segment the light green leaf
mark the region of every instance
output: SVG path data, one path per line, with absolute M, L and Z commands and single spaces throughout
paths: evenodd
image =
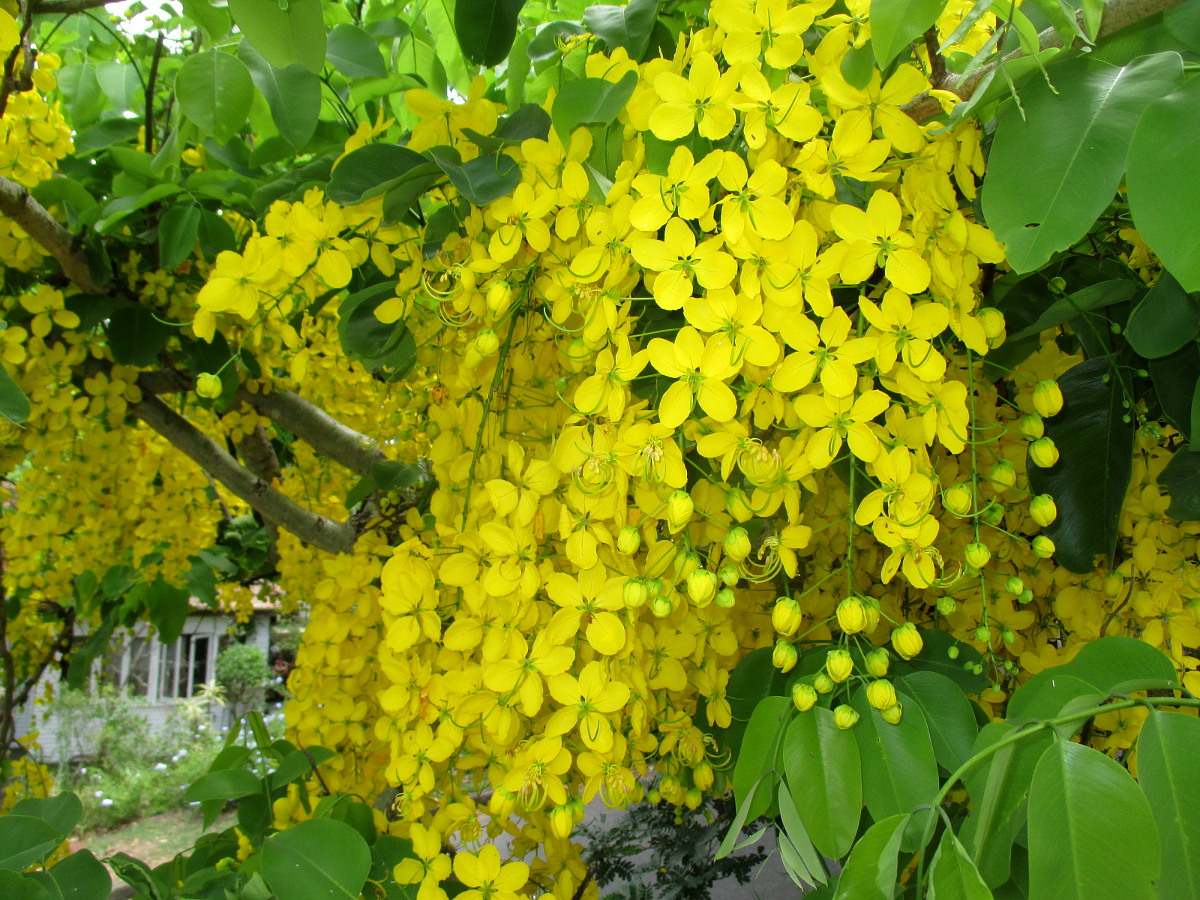
M 553 124 L 560 137 L 567 139 L 580 124 L 607 124 L 615 120 L 627 102 L 637 84 L 637 73 L 629 72 L 617 83 L 597 78 L 580 78 L 565 85 L 556 97 L 551 112 Z
M 781 820 L 784 830 L 780 837 L 780 849 L 786 866 L 808 884 L 823 884 L 829 879 L 822 858 L 811 838 L 790 792 L 785 789 L 778 792 L 778 802 Z
M 200 802 L 208 800 L 233 800 L 259 793 L 263 788 L 262 780 L 246 769 L 236 768 L 211 771 L 186 788 L 185 797 L 189 802 Z
M 938 791 L 938 771 L 933 747 L 923 713 L 918 705 L 906 704 L 899 724 L 893 725 L 884 721 L 879 712 L 870 706 L 864 690 L 858 690 L 850 704 L 860 713 L 860 721 L 852 731 L 859 745 L 865 803 L 872 817 L 878 822 L 889 816 L 906 813 L 931 800 Z
M 246 120 L 253 102 L 254 85 L 247 67 L 233 55 L 217 51 L 207 51 L 187 58 L 176 75 L 175 90 L 181 112 L 198 127 L 203 135 L 211 135 L 219 144 L 228 141 Z
M 238 47 L 238 55 L 247 66 L 254 84 L 267 101 L 273 121 L 284 140 L 297 150 L 308 144 L 316 130 L 321 108 L 321 83 L 319 77 L 297 63 L 281 69 L 273 67 L 244 39 Z
M 46 798 L 26 798 L 18 801 L 8 812 L 13 815 L 28 816 L 46 821 L 65 839 L 72 833 L 82 817 L 83 811 L 81 801 L 74 793 L 66 792 L 55 796 Z
M 0 895 L 7 900 L 55 900 L 45 887 L 32 877 L 24 877 L 15 871 L 0 868 Z
M 870 8 L 871 40 L 875 60 L 880 70 L 884 70 L 892 61 L 934 24 L 943 9 L 944 3 L 940 0 L 871 0 Z
M 640 61 L 645 53 L 653 27 L 657 19 L 659 0 L 633 0 L 624 6 L 594 5 L 584 10 L 583 19 L 589 30 L 605 43 L 610 53 L 618 47 L 625 48 L 631 60 Z
M 1020 109 L 1014 101 L 1001 108 L 982 193 L 983 210 L 988 225 L 1006 246 L 1006 259 L 1019 273 L 1033 270 L 1081 238 L 1111 202 L 1120 183 L 1131 138 L 1146 105 L 1171 90 L 1182 77 L 1182 59 L 1174 52 L 1141 58 L 1120 69 L 1082 56 L 1052 67 L 1053 90 L 1045 80 L 1032 80 L 1022 94 Z
M 64 838 L 57 828 L 42 818 L 24 815 L 8 814 L 0 818 L 0 870 L 9 870 L 20 873 L 30 866 L 41 862 L 61 844 Z
M 1200 291 L 1200 229 L 1195 228 L 1195 211 L 1200 205 L 1200 156 L 1187 150 L 1200 128 L 1200 80 L 1192 78 L 1179 89 L 1149 105 L 1139 123 L 1129 151 L 1127 184 L 1130 210 L 1140 233 L 1185 291 Z
M 312 819 L 265 839 L 262 850 L 261 874 L 275 893 L 290 900 L 357 900 L 371 867 L 370 848 L 356 830 L 345 823 L 329 819 Z
M 159 263 L 160 267 L 167 271 L 173 271 L 190 255 L 198 239 L 200 222 L 202 217 L 201 208 L 195 204 L 170 206 L 163 214 L 158 223 Z
M 1064 900 L 1148 900 L 1157 896 L 1153 885 L 1160 871 L 1160 847 L 1156 826 L 1148 802 L 1127 771 L 1116 762 L 1092 748 L 1058 739 L 1043 755 L 1035 770 L 1029 797 L 1028 828 L 1030 896 Z
M 210 45 L 216 44 L 224 38 L 230 31 L 232 22 L 230 14 L 225 5 L 218 5 L 210 0 L 180 0 L 185 15 L 198 25 L 203 31 Z
M 326 57 L 327 35 L 323 19 L 320 0 L 291 0 L 282 4 L 276 0 L 229 0 L 229 10 L 242 33 L 255 49 L 275 68 L 284 68 L 297 62 L 315 74 L 319 74 Z
M 29 399 L 4 366 L 0 365 L 0 415 L 14 424 L 21 424 L 27 420 L 31 409 Z
M 764 772 L 776 771 L 781 742 L 795 709 L 788 697 L 768 696 L 757 704 L 747 726 L 735 764 L 732 780 L 734 795 L 739 805 L 745 801 L 752 787 L 757 783 Z M 771 791 L 763 791 L 757 795 L 749 820 L 752 820 L 768 808 L 771 802 Z
M 369 77 L 383 77 L 387 75 L 387 69 L 377 41 L 363 29 L 353 24 L 343 23 L 333 28 L 328 37 L 327 59 L 336 69 L 348 78 Z
M 948 678 L 936 672 L 918 671 L 897 679 L 896 686 L 924 713 L 937 762 L 948 771 L 953 771 L 972 754 L 973 743 L 978 733 L 978 726 L 970 704 L 961 688 Z
M 782 762 L 789 794 L 813 843 L 825 857 L 842 858 L 849 851 L 858 828 L 863 800 L 859 748 L 852 732 L 837 728 L 831 711 L 822 707 L 816 707 L 806 712 L 797 714 L 788 727 L 782 753 Z
M 57 900 L 108 900 L 112 887 L 112 879 L 104 865 L 87 849 L 76 852 L 56 864 L 47 871 L 34 875 L 42 884 L 54 888 L 49 892 Z
M 895 893 L 900 845 L 910 818 L 908 814 L 892 816 L 875 823 L 855 845 L 839 878 L 834 900 L 893 900 Z
M 1151 359 L 1167 356 L 1179 350 L 1200 333 L 1200 293 L 1184 291 L 1178 281 L 1167 271 L 1163 271 L 1155 284 L 1133 311 L 1125 330 L 1125 336 L 1132 348 L 1142 356 Z
M 1156 821 L 1162 847 L 1162 872 L 1158 884 L 1159 896 L 1165 900 L 1175 897 L 1200 897 L 1200 781 L 1196 776 L 1200 769 L 1200 720 L 1190 716 L 1153 710 L 1142 726 L 1137 746 L 1138 777 Z
M 992 893 L 988 888 L 954 832 L 948 828 L 944 833 L 932 861 L 930 879 L 929 900 L 992 900 Z

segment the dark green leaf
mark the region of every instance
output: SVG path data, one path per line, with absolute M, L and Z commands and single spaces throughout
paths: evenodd
M 1195 338 L 1200 331 L 1200 293 L 1187 293 L 1169 272 L 1163 270 L 1158 280 L 1134 310 L 1125 329 L 1126 338 L 1135 352 L 1148 359 L 1160 358 L 1175 353 Z
M 892 900 L 895 896 L 900 845 L 911 817 L 906 814 L 889 817 L 875 823 L 855 845 L 838 881 L 833 900 Z
M 1160 98 L 1146 108 L 1129 149 L 1127 185 L 1130 210 L 1139 232 L 1185 291 L 1200 291 L 1200 231 L 1195 228 L 1194 211 L 1200 203 L 1200 161 L 1195 153 L 1188 153 L 1186 144 L 1200 129 L 1200 81 L 1192 78 L 1176 91 Z M 1159 54 L 1169 58 L 1175 54 Z
M 483 156 L 462 163 L 456 150 L 439 146 L 426 151 L 447 176 L 462 196 L 475 206 L 482 207 L 513 192 L 520 182 L 521 174 L 519 165 L 510 156 L 499 153 Z
M 938 771 L 933 747 L 921 707 L 914 704 L 905 704 L 900 724 L 893 725 L 884 721 L 879 712 L 870 706 L 864 690 L 859 690 L 850 702 L 862 717 L 852 731 L 859 746 L 864 797 L 868 811 L 877 822 L 888 817 L 908 812 L 931 801 L 938 790 Z
M 393 461 L 378 462 L 372 466 L 371 474 L 376 485 L 381 491 L 396 491 L 413 486 L 423 479 L 424 473 L 419 465 Z
M 542 107 L 535 104 L 525 104 L 517 109 L 510 115 L 500 120 L 491 135 L 483 135 L 471 129 L 463 128 L 464 133 L 486 153 L 492 153 L 505 147 L 517 145 L 527 139 L 533 138 L 543 140 L 547 138 L 551 124 L 550 116 Z
M 165 900 L 169 893 L 155 877 L 147 864 L 130 856 L 123 852 L 119 852 L 105 860 L 119 878 L 136 889 L 139 897 L 144 896 L 154 900 Z
M 1130 279 L 1101 281 L 1076 291 L 1055 302 L 1039 316 L 1035 322 L 1012 335 L 1011 340 L 1018 341 L 1037 336 L 1046 329 L 1067 323 L 1089 312 L 1129 300 L 1141 288 L 1141 282 Z
M 26 421 L 31 409 L 29 400 L 20 387 L 11 376 L 3 365 L 0 365 L 0 414 L 9 421 L 18 425 Z
M 267 838 L 262 847 L 261 874 L 276 894 L 289 900 L 330 900 L 334 898 L 357 900 L 371 866 L 370 848 L 357 831 L 345 823 L 328 819 L 312 819 Z
M 892 670 L 898 677 L 916 670 L 934 671 L 947 677 L 960 687 L 964 693 L 971 694 L 984 690 L 989 683 L 984 671 L 984 661 L 978 651 L 944 631 L 936 629 L 919 629 L 923 642 L 923 650 L 909 661 L 899 660 L 893 663 Z
M 229 0 L 229 9 L 242 34 L 271 65 L 277 68 L 285 68 L 294 63 L 299 63 L 315 74 L 319 74 L 325 60 L 327 35 L 323 19 L 320 0 L 291 0 L 282 4 L 276 0 Z
M 653 27 L 657 19 L 659 0 L 632 0 L 625 6 L 594 5 L 585 9 L 583 19 L 589 30 L 604 42 L 610 52 L 619 47 L 625 48 L 631 60 L 640 61 L 645 54 Z
M 1153 710 L 1142 727 L 1137 746 L 1138 778 L 1157 822 L 1162 848 L 1162 872 L 1158 883 L 1159 897 L 1200 897 L 1200 782 L 1195 775 L 1200 769 L 1200 720 L 1190 716 Z
M 238 55 L 246 65 L 255 85 L 265 98 L 271 111 L 272 119 L 284 140 L 293 148 L 300 149 L 307 145 L 315 132 L 319 119 L 321 104 L 321 83 L 319 77 L 298 63 L 279 69 L 273 67 L 244 39 L 238 47 Z
M 376 39 L 361 28 L 353 24 L 343 23 L 334 27 L 328 36 L 327 59 L 336 69 L 348 78 L 369 77 L 383 77 L 387 75 L 387 70 Z
M 263 790 L 262 780 L 247 770 L 240 768 L 230 768 L 209 772 L 187 787 L 184 797 L 190 802 L 197 802 L 209 800 L 219 800 L 224 801 L 237 799 L 259 793 Z
M 1171 459 L 1158 477 L 1159 483 L 1167 492 L 1172 499 L 1166 513 L 1176 519 L 1183 521 L 1200 520 L 1200 453 L 1195 450 L 1192 445 L 1187 445 L 1176 450 Z
M 159 640 L 164 643 L 171 644 L 178 640 L 190 611 L 188 593 L 186 589 L 173 586 L 160 577 L 146 587 L 145 602 L 149 618 L 157 631 Z
M 819 706 L 797 715 L 788 727 L 782 750 L 782 761 L 788 792 L 813 843 L 824 857 L 840 859 L 851 849 L 858 826 L 863 802 L 863 792 L 858 743 L 850 731 L 837 728 L 832 711 Z
M 637 84 L 637 73 L 629 72 L 617 83 L 597 78 L 580 78 L 565 85 L 555 98 L 551 111 L 551 116 L 555 129 L 565 142 L 579 125 L 590 124 L 607 124 L 615 120 L 625 105 Z
M 1191 415 L 1195 385 L 1200 378 L 1200 347 L 1194 342 L 1186 345 L 1178 351 L 1168 356 L 1150 360 L 1148 366 L 1156 394 L 1168 421 L 1184 434 L 1188 434 L 1191 426 Z
M 1113 372 L 1112 359 L 1104 357 L 1079 363 L 1057 380 L 1065 401 L 1061 413 L 1046 420 L 1046 434 L 1055 442 L 1061 456 L 1058 463 L 1046 470 L 1029 463 L 1029 478 L 1034 493 L 1049 493 L 1057 504 L 1059 516 L 1045 531 L 1055 543 L 1057 561 L 1071 572 L 1085 574 L 1093 571 L 1100 555 L 1112 561 L 1117 539 L 1121 509 L 1131 473 L 1134 427 L 1119 374 Z
M 219 144 L 228 141 L 244 123 L 250 111 L 254 95 L 254 84 L 244 63 L 233 55 L 216 51 L 207 51 L 186 58 L 176 76 L 175 91 L 180 110 L 184 116 L 194 123 L 203 135 L 212 135 Z
M 1176 53 L 1141 58 L 1120 69 L 1082 56 L 1054 66 L 1053 88 L 1043 79 L 1032 79 L 1022 93 L 1020 107 L 1013 101 L 1001 108 L 982 193 L 983 210 L 988 225 L 1006 246 L 1006 259 L 1019 272 L 1031 271 L 1082 237 L 1112 200 L 1121 181 L 1130 140 L 1146 105 L 1171 90 L 1182 78 L 1182 62 Z
M 315 767 L 337 755 L 333 751 L 321 746 L 312 746 L 300 750 L 296 750 L 284 756 L 278 767 L 270 776 L 270 784 L 273 789 L 282 787 L 300 778 L 306 778 L 312 775 Z
M 7 900 L 55 900 L 45 887 L 32 877 L 24 877 L 16 871 L 0 869 L 0 895 Z
M 851 86 L 861 90 L 866 87 L 875 71 L 875 62 L 872 42 L 868 41 L 860 47 L 852 48 L 843 56 L 840 66 L 840 71 L 843 77 Z
M 931 864 L 929 900 L 991 900 L 993 896 L 953 830 L 946 829 Z
M 8 812 L 13 815 L 21 815 L 44 820 L 52 826 L 64 840 L 69 837 L 82 817 L 82 805 L 79 799 L 74 793 L 66 792 L 53 797 L 43 798 L 28 798 L 18 801 Z
M 931 671 L 917 671 L 897 679 L 896 685 L 924 714 L 938 763 L 948 771 L 953 771 L 972 755 L 972 748 L 979 729 L 970 703 L 959 686 L 942 674 Z
M 333 171 L 326 192 L 330 199 L 339 203 L 349 205 L 371 197 L 392 187 L 395 181 L 410 172 L 430 165 L 430 160 L 421 154 L 399 145 L 376 143 L 361 147 L 342 158 Z
M 159 266 L 168 271 L 173 271 L 190 255 L 198 239 L 201 217 L 201 208 L 195 204 L 182 204 L 169 207 L 160 218 L 158 227 L 159 247 Z
M 64 838 L 57 828 L 42 818 L 24 815 L 8 814 L 0 818 L 0 870 L 10 870 L 18 873 L 30 866 L 41 862 L 63 842 Z
M 1157 896 L 1153 885 L 1160 869 L 1160 846 L 1155 822 L 1146 799 L 1128 772 L 1113 760 L 1092 748 L 1059 739 L 1044 753 L 1035 770 L 1029 798 L 1028 826 L 1029 867 L 1031 896 L 1070 900 L 1148 900 Z
M 1200 51 L 1200 9 L 1195 4 L 1183 3 L 1166 10 L 1163 15 L 1163 24 L 1172 36 L 1193 51 Z
M 928 29 L 932 26 L 942 12 L 944 5 L 942 0 L 870 0 L 871 40 L 875 60 L 881 72 Z
M 37 877 L 44 884 L 53 886 L 51 893 L 55 900 L 108 900 L 112 887 L 112 879 L 104 865 L 100 863 L 90 850 L 84 849 L 76 852 L 56 864 L 44 873 L 39 873 Z
M 505 61 L 516 35 L 519 15 L 525 0 L 457 0 L 454 13 L 454 26 L 457 39 L 466 58 L 474 64 L 490 67 Z
M 131 305 L 118 310 L 110 318 L 107 331 L 110 350 L 114 361 L 121 365 L 144 367 L 153 364 L 168 338 L 174 333 L 174 329 L 157 319 L 152 311 L 145 307 Z
M 527 54 L 530 61 L 535 62 L 541 62 L 561 54 L 559 47 L 560 39 L 578 36 L 587 32 L 578 22 L 564 21 L 554 21 L 538 27 L 535 35 L 528 45 Z

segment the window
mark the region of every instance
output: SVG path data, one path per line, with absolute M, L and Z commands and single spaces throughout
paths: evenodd
M 213 648 L 213 636 L 192 634 L 183 636 L 172 645 L 161 645 L 162 658 L 159 668 L 159 686 L 158 697 L 163 698 L 186 698 L 194 696 L 200 687 L 210 679 L 210 655 Z

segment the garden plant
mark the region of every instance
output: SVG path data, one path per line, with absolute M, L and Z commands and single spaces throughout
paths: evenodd
M 1200 622 L 1200 226 L 1200 0 L 636 0 L 623 7 L 562 0 L 331 1 L 187 0 L 115 11 L 100 0 L 4 0 L 0 5 L 0 413 L 7 498 L 2 510 L 0 891 L 5 897 L 106 897 L 109 877 L 89 851 L 65 852 L 79 800 L 54 792 L 13 715 L 51 669 L 80 684 L 116 629 L 147 618 L 164 642 L 178 638 L 192 598 L 245 615 L 259 583 L 275 585 L 308 620 L 287 685 L 287 737 L 275 740 L 253 712 L 186 795 L 212 818 L 234 801 L 239 822 L 156 870 L 118 855 L 114 871 L 149 898 L 558 898 L 599 896 L 576 835 L 590 803 L 726 809 L 718 857 L 766 838 L 794 879 L 824 898 L 1200 898 Z

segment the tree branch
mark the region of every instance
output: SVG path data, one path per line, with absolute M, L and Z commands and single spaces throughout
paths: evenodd
M 303 508 L 242 466 L 224 449 L 155 396 L 145 395 L 141 401 L 128 405 L 131 411 L 266 519 L 297 536 L 300 540 L 331 553 L 345 553 L 351 549 L 356 539 L 355 528 L 349 523 L 340 523 Z
M 1184 0 L 1110 0 L 1105 5 L 1100 27 L 1095 40 L 1099 41 L 1130 26 L 1180 4 Z M 968 100 L 987 76 L 1003 63 L 1025 56 L 1023 51 L 1017 50 L 982 66 L 965 78 L 949 73 L 938 79 L 935 72 L 932 81 L 934 90 L 947 91 L 956 95 L 963 101 Z M 920 125 L 930 121 L 944 112 L 941 101 L 929 93 L 919 95 L 903 107 L 904 112 Z M 1062 36 L 1053 28 L 1047 28 L 1038 34 L 1039 51 L 1064 47 Z
M 87 293 L 95 293 L 99 290 L 92 278 L 86 257 L 79 249 L 69 231 L 63 226 L 22 186 L 4 176 L 0 176 L 0 212 L 11 219 L 58 261 L 66 277 Z
M 32 0 L 31 9 L 32 14 L 51 15 L 66 15 L 102 7 L 115 0 Z
M 253 431 L 246 436 L 238 445 L 238 451 L 244 460 L 248 469 L 257 477 L 269 485 L 281 475 L 280 465 L 275 450 L 261 425 L 256 425 Z M 268 539 L 267 566 L 271 569 L 277 568 L 279 560 L 278 551 L 278 527 L 273 521 L 263 519 Z
M 290 391 L 256 394 L 242 389 L 238 396 L 258 412 L 302 439 L 320 453 L 338 462 L 360 475 L 369 475 L 374 464 L 384 461 L 385 457 L 373 440 L 349 428 L 309 401 Z

